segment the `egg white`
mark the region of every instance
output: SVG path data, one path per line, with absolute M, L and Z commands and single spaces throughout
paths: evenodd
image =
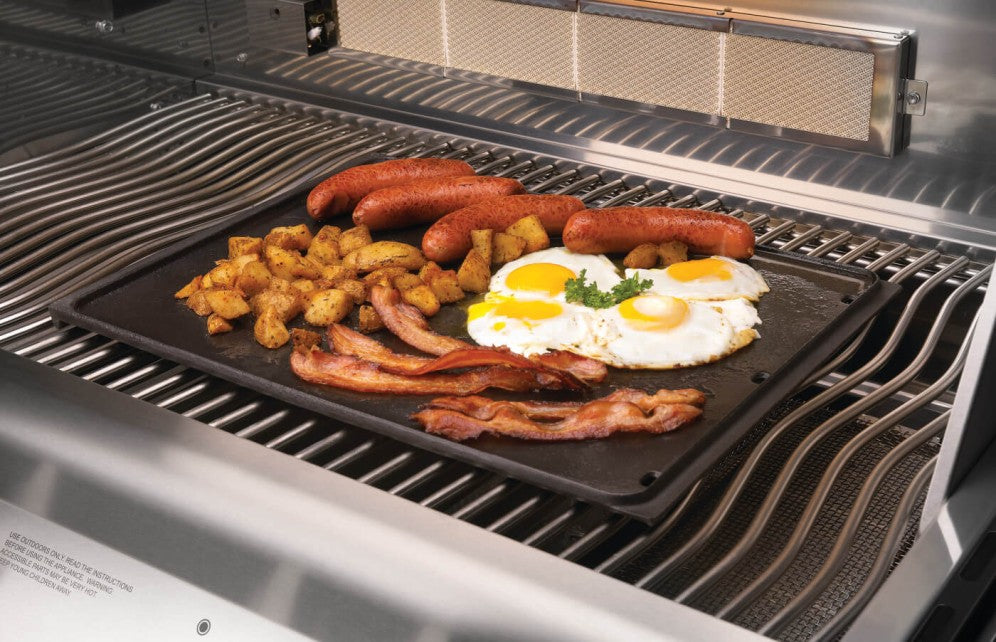
M 542 275 L 544 265 L 559 266 L 559 270 L 549 267 L 549 271 L 561 274 L 567 278 L 577 278 L 584 269 L 587 282 L 594 282 L 602 290 L 608 290 L 621 281 L 617 268 L 608 258 L 602 255 L 575 254 L 562 247 L 555 247 L 529 254 L 504 265 L 493 275 L 489 284 L 489 294 L 526 299 L 544 299 L 564 301 L 563 287 L 559 287 L 559 292 L 535 290 L 521 287 L 523 281 L 529 281 L 529 272 Z M 521 278 L 522 273 L 526 273 L 526 278 Z

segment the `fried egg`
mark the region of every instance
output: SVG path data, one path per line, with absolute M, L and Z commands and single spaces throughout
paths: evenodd
M 602 323 L 597 325 L 606 338 L 596 350 L 581 353 L 617 367 L 664 369 L 684 367 L 713 362 L 751 343 L 759 335 L 752 326 L 760 321 L 752 305 L 742 298 L 723 302 L 718 305 L 706 301 L 688 300 L 665 295 L 650 294 L 633 297 L 611 308 L 601 311 Z
M 575 254 L 561 246 L 532 253 L 508 263 L 498 270 L 491 278 L 488 294 L 521 299 L 540 299 L 564 301 L 564 290 L 566 281 L 578 277 L 581 271 L 585 269 L 587 282 L 595 282 L 601 290 L 608 290 L 621 281 L 617 268 L 609 259 L 602 255 Z
M 712 301 L 728 299 L 745 298 L 751 301 L 756 301 L 770 289 L 761 275 L 748 264 L 721 256 L 712 257 L 681 262 L 662 269 L 627 269 L 625 273 L 627 278 L 638 272 L 640 279 L 651 279 L 654 285 L 647 292 L 690 300 Z

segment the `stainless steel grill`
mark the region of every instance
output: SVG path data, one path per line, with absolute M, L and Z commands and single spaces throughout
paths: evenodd
M 757 202 L 748 210 L 728 207 L 726 196 L 335 112 L 308 115 L 290 105 L 232 92 L 197 96 L 165 106 L 64 149 L 3 167 L 0 177 L 0 347 L 122 392 L 573 562 L 781 639 L 830 639 L 843 630 L 913 541 L 918 511 L 947 418 L 954 384 L 962 367 L 972 320 L 990 271 L 974 257 L 945 254 L 912 237 L 903 243 L 861 224 L 819 225 L 777 215 L 777 209 Z M 375 150 L 397 156 L 441 156 L 467 159 L 480 173 L 520 178 L 533 192 L 574 194 L 590 205 L 665 204 L 721 211 L 747 220 L 765 245 L 869 268 L 905 287 L 901 305 L 869 325 L 851 345 L 807 381 L 657 526 L 648 526 L 521 482 L 433 455 L 309 413 L 73 327 L 53 328 L 45 309 L 51 300 L 255 203 L 308 185 L 347 158 Z M 0 68 L 16 73 L 22 59 L 6 50 Z M 853 543 L 860 542 L 865 553 L 854 554 Z

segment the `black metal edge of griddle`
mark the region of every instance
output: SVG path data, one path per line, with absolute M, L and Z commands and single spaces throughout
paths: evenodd
M 302 196 L 303 188 L 265 200 L 240 214 L 157 252 L 121 270 L 59 299 L 48 307 L 54 320 L 87 329 L 124 343 L 328 417 L 355 424 L 431 452 L 463 461 L 601 506 L 647 523 L 653 523 L 665 517 L 668 510 L 703 473 L 691 467 L 668 479 L 661 479 L 634 493 L 615 493 L 598 490 L 509 459 L 496 459 L 494 455 L 313 395 L 306 390 L 314 384 L 302 383 L 301 390 L 279 386 L 262 387 L 258 376 L 190 351 L 180 349 L 82 313 L 78 308 L 93 299 L 201 244 L 229 234 L 231 228 L 268 213 L 269 209 Z M 812 337 L 801 351 L 776 373 L 761 383 L 763 393 L 749 399 L 748 407 L 697 457 L 714 461 L 735 446 L 751 428 L 766 415 L 770 406 L 793 392 L 800 381 L 832 356 L 839 345 L 858 332 L 877 310 L 902 289 L 881 279 L 876 274 L 865 269 L 816 258 L 759 247 L 756 254 L 791 260 L 795 264 L 856 278 L 867 284 L 838 321 Z

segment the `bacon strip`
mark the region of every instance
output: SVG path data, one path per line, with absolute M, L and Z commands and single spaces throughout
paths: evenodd
M 418 309 L 401 301 L 399 292 L 395 289 L 382 286 L 373 286 L 370 297 L 371 303 L 388 329 L 408 345 L 427 353 L 441 356 L 457 350 L 467 349 L 477 347 L 462 340 L 436 333 L 430 327 L 426 319 Z M 590 383 L 601 382 L 607 375 L 607 366 L 599 361 L 567 352 L 556 350 L 533 356 L 528 359 L 548 368 L 567 371 L 582 381 Z
M 329 343 L 337 353 L 351 356 L 377 364 L 383 371 L 406 375 L 419 375 L 452 369 L 499 365 L 517 367 L 535 371 L 537 380 L 543 387 L 562 389 L 582 389 L 586 385 L 567 371 L 549 368 L 506 350 L 484 347 L 470 347 L 450 352 L 434 359 L 412 355 L 395 353 L 378 341 L 340 324 L 331 324 L 328 329 Z
M 434 373 L 418 375 L 402 375 L 383 371 L 376 364 L 351 356 L 333 354 L 314 349 L 310 351 L 293 352 L 291 356 L 291 369 L 297 376 L 308 382 L 361 392 L 411 395 L 424 394 L 470 395 L 492 388 L 521 392 L 542 388 L 543 384 L 537 377 L 538 371 L 500 366 L 494 366 L 457 373 Z
M 442 397 L 432 400 L 425 408 L 452 410 L 482 420 L 491 420 L 501 407 L 512 407 L 528 419 L 539 420 L 563 419 L 578 411 L 586 403 L 578 401 L 548 402 L 522 401 L 497 401 L 480 396 Z M 705 401 L 705 395 L 696 389 L 660 390 L 653 395 L 649 395 L 638 389 L 624 388 L 614 391 L 598 401 L 632 403 L 646 413 L 659 406 L 673 404 L 702 405 Z
M 523 439 L 551 441 L 603 438 L 616 432 L 647 432 L 655 434 L 671 431 L 701 416 L 702 409 L 689 403 L 677 402 L 658 402 L 658 400 L 683 398 L 702 400 L 703 396 L 695 390 L 660 391 L 654 395 L 647 395 L 639 391 L 627 390 L 616 398 L 612 395 L 576 406 L 560 403 L 549 404 L 530 402 L 494 401 L 480 397 L 465 399 L 446 398 L 434 400 L 424 409 L 411 417 L 428 431 L 458 441 L 476 438 L 483 434 L 492 434 Z M 560 418 L 557 422 L 543 423 L 535 419 Z M 462 406 L 471 410 L 472 415 L 465 414 L 455 408 Z

